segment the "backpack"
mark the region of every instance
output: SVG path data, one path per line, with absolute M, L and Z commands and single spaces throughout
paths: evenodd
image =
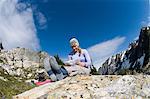
M 37 78 L 38 81 L 41 82 L 45 81 L 46 80 L 46 76 L 44 72 L 40 73 L 38 73 Z

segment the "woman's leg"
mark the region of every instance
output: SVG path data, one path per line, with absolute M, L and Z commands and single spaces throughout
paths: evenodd
M 65 66 L 65 69 L 68 71 L 69 75 L 69 76 L 73 76 L 78 74 L 81 75 L 79 74 L 88 75 L 90 74 L 90 69 L 76 65 L 74 66 Z
M 78 74 L 89 75 L 91 71 L 89 68 L 84 67 L 77 65 L 76 64 L 77 71 L 78 69 Z
M 74 76 L 78 74 L 78 69 L 74 66 L 66 66 L 64 67 L 68 72 L 69 76 Z
M 51 56 L 50 59 L 50 63 L 52 68 L 55 72 L 56 76 L 58 80 L 62 80 L 64 77 L 64 76 L 61 70 L 61 66 L 59 65 L 58 64 L 55 58 Z
M 44 67 L 52 81 L 57 81 L 57 79 L 54 73 L 53 72 L 49 62 L 49 59 L 51 58 L 47 57 L 46 57 L 43 62 L 44 62 Z

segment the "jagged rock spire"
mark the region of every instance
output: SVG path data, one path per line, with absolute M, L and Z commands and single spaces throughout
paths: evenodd
M 0 50 L 5 49 L 3 47 L 1 37 L 0 40 Z

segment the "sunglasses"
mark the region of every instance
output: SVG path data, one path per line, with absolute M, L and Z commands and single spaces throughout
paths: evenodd
M 71 46 L 71 48 L 77 47 L 76 44 L 75 46 Z

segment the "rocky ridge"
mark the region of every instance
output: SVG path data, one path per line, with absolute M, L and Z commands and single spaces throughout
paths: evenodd
M 135 42 L 130 43 L 129 48 L 127 50 L 112 56 L 113 57 L 108 58 L 103 64 L 102 67 L 100 67 L 98 71 L 100 75 L 101 74 L 105 75 L 108 74 L 135 74 L 137 73 L 150 74 L 150 27 L 143 27 L 141 30 L 140 34 L 139 39 L 134 41 Z
M 44 59 L 46 55 L 48 55 L 47 53 L 43 52 L 36 52 L 28 49 L 22 48 L 15 48 L 14 49 L 7 51 L 5 50 L 1 50 L 0 55 L 0 66 L 1 70 L 5 73 L 4 74 L 12 75 L 20 78 L 21 79 L 28 79 L 35 78 L 35 77 L 39 71 L 44 71 L 43 63 L 43 59 Z

